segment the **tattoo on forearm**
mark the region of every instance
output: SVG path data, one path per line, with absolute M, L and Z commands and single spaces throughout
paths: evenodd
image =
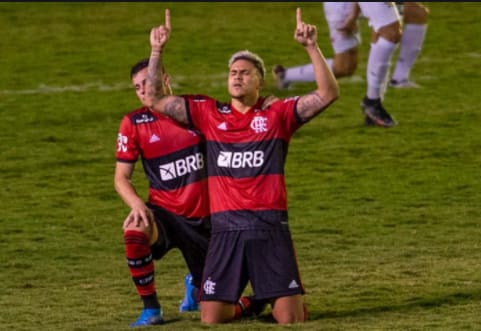
M 315 91 L 301 97 L 300 98 L 297 105 L 297 110 L 298 114 L 302 121 L 307 121 L 314 117 L 328 106 L 328 103 Z
M 188 124 L 187 117 L 187 113 L 185 108 L 184 99 L 179 97 L 174 97 L 165 104 L 164 109 L 164 114 L 168 116 L 179 123 Z
M 162 56 L 155 54 L 151 54 L 148 67 L 147 76 L 148 84 L 146 84 L 146 92 L 148 96 L 157 100 L 164 96 L 164 78 L 163 80 L 164 73 L 162 69 L 163 68 L 162 61 Z

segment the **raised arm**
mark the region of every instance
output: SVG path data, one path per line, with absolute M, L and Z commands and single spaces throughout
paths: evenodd
M 174 96 L 167 92 L 170 91 L 164 70 L 162 59 L 163 50 L 170 36 L 171 27 L 170 18 L 170 12 L 167 8 L 165 14 L 165 24 L 152 28 L 150 34 L 151 52 L 149 60 L 148 71 L 146 86 L 147 101 L 153 111 L 159 112 L 167 116 L 184 125 L 188 124 L 187 113 L 185 103 L 183 98 Z
M 328 66 L 325 59 L 320 50 L 317 43 L 317 28 L 313 25 L 307 24 L 302 21 L 300 8 L 297 8 L 296 15 L 296 27 L 294 35 L 294 39 L 300 43 L 304 47 L 312 62 L 317 88 L 316 90 L 306 95 L 300 96 L 297 106 L 297 112 L 302 121 L 308 121 L 324 110 L 339 97 L 339 88 L 335 78 Z

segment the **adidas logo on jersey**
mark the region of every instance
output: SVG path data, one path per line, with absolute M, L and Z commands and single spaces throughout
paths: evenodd
M 155 134 L 154 134 L 150 137 L 149 142 L 150 143 L 154 143 L 160 141 L 160 138 Z
M 227 129 L 227 127 L 226 122 L 223 122 L 217 126 L 218 129 L 226 131 Z

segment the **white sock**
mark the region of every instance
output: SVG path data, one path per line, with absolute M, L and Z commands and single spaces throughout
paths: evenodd
M 422 48 L 427 28 L 427 24 L 406 24 L 403 29 L 403 33 L 400 46 L 400 52 L 392 78 L 397 81 L 407 80 L 409 76 L 412 67 L 416 59 Z
M 305 65 L 288 68 L 286 69 L 284 78 L 284 82 L 289 83 L 298 81 L 303 82 L 314 82 L 315 78 L 312 64 L 307 64 Z
M 380 36 L 376 43 L 371 43 L 367 67 L 367 97 L 371 99 L 379 99 L 383 93 L 383 88 L 387 83 L 387 74 L 388 74 L 391 57 L 397 44 L 391 42 Z

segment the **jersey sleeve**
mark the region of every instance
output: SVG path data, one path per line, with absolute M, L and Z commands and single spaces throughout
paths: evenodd
M 129 162 L 133 163 L 137 161 L 139 154 L 139 148 L 137 143 L 137 133 L 133 124 L 131 120 L 127 115 L 122 120 L 120 126 L 117 138 L 116 159 L 120 162 Z
M 297 105 L 299 98 L 298 96 L 289 98 L 281 99 L 274 104 L 278 109 L 276 110 L 280 112 L 281 122 L 282 123 L 285 131 L 292 135 L 295 131 L 301 127 L 304 123 L 298 115 L 297 112 Z
M 181 97 L 183 97 L 185 101 L 189 126 L 201 132 L 205 132 L 207 123 L 209 122 L 210 111 L 215 104 L 215 100 L 209 97 L 202 95 L 185 95 Z

